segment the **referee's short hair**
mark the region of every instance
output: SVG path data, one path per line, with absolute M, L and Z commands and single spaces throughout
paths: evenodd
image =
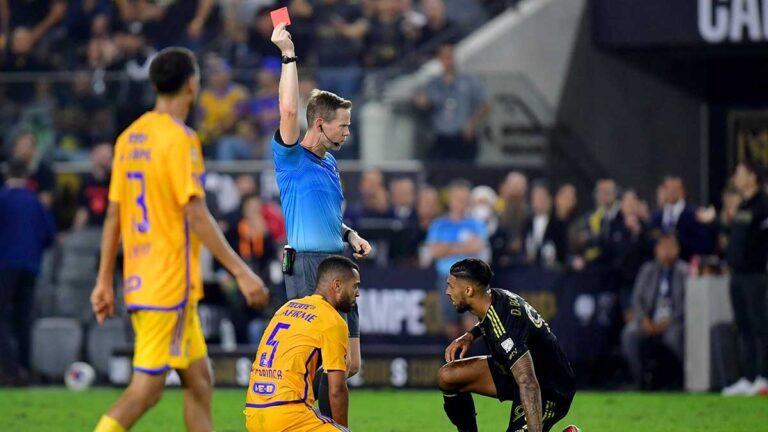
M 344 256 L 338 255 L 332 255 L 322 260 L 318 267 L 316 285 L 319 285 L 320 281 L 330 276 L 331 277 L 338 274 L 351 275 L 353 270 L 359 270 L 359 266 L 350 259 Z
M 493 273 L 489 265 L 482 260 L 475 258 L 468 258 L 459 261 L 453 264 L 450 269 L 449 274 L 455 277 L 469 280 L 474 282 L 479 287 L 486 290 L 490 285 L 490 283 Z
M 352 109 L 352 102 L 337 95 L 331 92 L 317 89 L 313 89 L 308 100 L 306 114 L 307 124 L 311 127 L 315 119 L 320 118 L 326 121 L 332 121 L 335 117 L 337 109 Z
M 151 62 L 149 74 L 150 79 L 156 91 L 160 95 L 173 95 L 178 93 L 183 87 L 189 79 L 199 72 L 199 68 L 194 53 L 188 49 L 180 47 L 169 47 L 160 51 Z

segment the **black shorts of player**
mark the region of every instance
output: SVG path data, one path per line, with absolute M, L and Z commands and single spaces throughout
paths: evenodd
M 519 393 L 519 387 L 512 374 L 505 371 L 503 366 L 488 356 L 488 364 L 497 392 L 498 400 L 503 401 L 512 401 L 509 424 L 507 432 L 525 432 L 526 421 L 524 410 Z M 542 409 L 543 431 L 548 432 L 559 421 L 566 416 L 570 408 L 574 395 L 571 390 L 563 394 L 559 392 L 548 390 L 542 390 L 541 394 L 542 400 Z
M 285 275 L 285 280 L 287 299 L 291 300 L 311 295 L 314 293 L 315 289 L 317 270 L 320 264 L 326 257 L 338 254 L 328 253 L 298 252 L 293 263 L 293 274 L 289 275 Z M 356 338 L 360 337 L 359 317 L 357 303 L 349 313 L 339 312 L 342 317 L 347 322 L 349 331 L 349 337 Z

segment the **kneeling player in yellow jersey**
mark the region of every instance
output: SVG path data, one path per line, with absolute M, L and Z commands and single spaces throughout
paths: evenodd
M 315 291 L 313 295 L 289 301 L 278 310 L 265 331 L 252 366 L 245 407 L 246 424 L 248 432 L 283 432 L 346 431 L 348 423 L 348 389 L 346 384 L 348 340 L 348 327 L 337 311 L 349 312 L 355 304 L 359 292 L 360 278 L 358 266 L 346 257 L 334 255 L 326 258 L 319 264 Z M 313 408 L 315 400 L 312 385 L 317 369 L 321 362 L 328 376 L 332 419 L 322 415 Z
M 158 95 L 154 110 L 143 115 L 129 126 L 117 140 L 109 193 L 109 205 L 102 235 L 99 275 L 91 297 L 92 306 L 99 323 L 114 313 L 113 269 L 119 241 L 122 236 L 124 255 L 124 295 L 136 336 L 133 363 L 134 372 L 128 387 L 121 397 L 101 419 L 96 427 L 96 432 L 121 432 L 127 430 L 161 398 L 166 375 L 171 368 L 177 370 L 183 386 L 184 416 L 187 431 L 213 431 L 211 412 L 211 378 L 208 371 L 207 352 L 197 312 L 197 304 L 203 294 L 199 255 L 201 241 L 235 277 L 248 305 L 259 307 L 267 303 L 268 295 L 263 283 L 229 247 L 205 205 L 203 184 L 204 169 L 199 138 L 183 122 L 196 98 L 199 88 L 199 70 L 193 52 L 179 48 L 169 48 L 160 52 L 150 63 L 150 78 Z

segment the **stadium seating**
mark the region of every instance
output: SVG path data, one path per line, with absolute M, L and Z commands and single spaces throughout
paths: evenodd
M 97 273 L 99 244 L 100 240 L 100 230 L 96 229 L 75 231 L 64 238 L 61 243 L 61 260 L 56 278 L 57 282 L 56 293 L 56 310 L 54 315 L 75 318 L 84 323 L 92 319 L 92 314 L 89 300 L 90 292 L 94 285 Z
M 61 380 L 67 367 L 79 359 L 83 341 L 83 331 L 79 322 L 71 318 L 40 318 L 33 324 L 32 333 L 32 348 L 31 359 L 33 371 L 39 374 L 46 379 Z
M 88 329 L 86 345 L 87 362 L 93 366 L 97 373 L 101 376 L 107 376 L 109 373 L 109 362 L 114 349 L 126 346 L 130 343 L 127 326 L 123 319 L 117 318 L 105 321 L 102 325 L 94 324 Z

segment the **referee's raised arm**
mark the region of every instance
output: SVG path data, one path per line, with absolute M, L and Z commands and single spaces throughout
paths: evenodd
M 295 52 L 294 46 L 290 34 L 286 29 L 285 23 L 281 23 L 273 30 L 271 41 L 281 50 L 283 63 L 279 85 L 280 135 L 285 145 L 293 145 L 298 142 L 300 131 L 298 119 L 298 77 Z

